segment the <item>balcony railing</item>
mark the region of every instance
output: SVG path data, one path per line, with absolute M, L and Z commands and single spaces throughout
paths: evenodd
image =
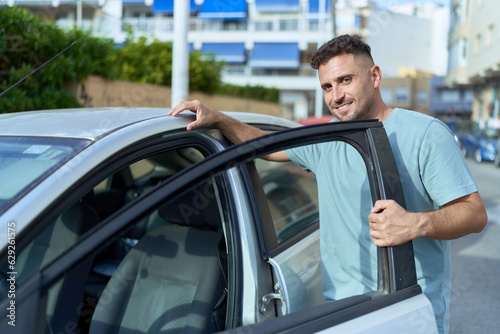
M 189 22 L 189 31 L 198 32 L 203 32 L 212 31 L 216 32 L 229 31 L 255 31 L 264 32 L 268 31 L 279 32 L 287 32 L 300 31 L 317 32 L 321 26 L 317 21 L 310 21 L 304 18 L 298 19 L 265 20 L 249 21 L 219 21 L 203 20 L 192 18 Z M 134 32 L 145 33 L 164 33 L 173 32 L 173 18 L 169 17 L 155 16 L 157 17 L 124 18 L 120 20 L 102 19 L 98 17 L 94 19 L 82 19 L 82 28 L 86 30 L 90 29 L 93 32 L 102 34 L 108 31 L 116 32 L 119 26 L 121 32 L 125 32 L 127 27 L 131 27 Z M 63 28 L 74 28 L 77 20 L 64 18 L 57 20 L 57 24 Z M 330 23 L 324 26 L 324 31 L 329 33 L 330 29 Z

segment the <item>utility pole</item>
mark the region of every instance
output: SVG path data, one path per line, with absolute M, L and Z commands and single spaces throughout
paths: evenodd
M 336 0 L 331 0 L 331 11 L 332 29 L 332 38 L 333 38 L 337 35 L 336 26 Z
M 188 98 L 189 82 L 189 54 L 187 37 L 188 33 L 188 25 L 190 2 L 186 0 L 180 1 L 174 1 L 174 33 L 173 50 L 172 71 L 171 94 L 171 107 Z
M 332 24 L 332 38 L 336 36 L 336 29 L 335 10 L 336 0 L 319 0 L 318 17 L 318 47 L 327 41 L 325 39 L 326 33 L 325 35 L 327 17 L 326 12 L 326 7 L 327 1 L 330 1 L 330 8 Z M 323 109 L 324 105 L 323 98 L 323 93 L 318 81 L 318 83 L 315 92 L 315 117 L 319 117 L 323 116 Z M 331 38 L 327 38 L 328 40 Z
M 76 27 L 79 31 L 80 30 L 82 29 L 82 4 L 83 0 L 78 0 L 77 3 L 77 18 Z

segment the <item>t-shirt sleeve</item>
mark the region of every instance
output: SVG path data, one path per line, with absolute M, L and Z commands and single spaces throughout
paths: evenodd
M 419 154 L 420 174 L 424 185 L 430 197 L 437 205 L 441 206 L 449 202 L 477 191 L 477 186 L 462 155 L 460 148 L 449 129 L 441 122 L 436 120 L 431 122 L 422 141 Z
M 305 145 L 307 146 L 302 146 L 290 149 L 285 150 L 285 153 L 289 159 L 295 163 L 300 167 L 307 172 L 316 172 L 316 170 L 320 157 L 321 150 L 319 149 L 318 145 Z

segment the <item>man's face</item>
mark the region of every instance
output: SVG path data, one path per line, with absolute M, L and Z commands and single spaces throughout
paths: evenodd
M 319 67 L 318 71 L 320 84 L 324 94 L 325 102 L 332 114 L 342 121 L 364 119 L 371 118 L 372 109 L 375 102 L 375 90 L 371 72 L 373 65 L 370 60 L 363 56 L 348 54 L 343 54 L 334 57 L 324 64 Z

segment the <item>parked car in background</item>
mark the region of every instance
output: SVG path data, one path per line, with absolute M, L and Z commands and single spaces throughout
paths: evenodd
M 412 243 L 378 249 L 378 289 L 325 304 L 323 297 L 319 240 L 320 229 L 315 174 L 305 173 L 292 163 L 278 163 L 261 160 L 261 156 L 283 149 L 330 141 L 340 141 L 355 148 L 365 165 L 373 202 L 380 199 L 393 199 L 405 207 L 399 176 L 383 124 L 375 121 L 340 122 L 302 127 L 293 122 L 273 117 L 243 113 L 228 113 L 233 117 L 267 131 L 270 135 L 237 145 L 231 145 L 216 128 L 184 129 L 195 117 L 188 113 L 175 117 L 165 116 L 169 109 L 125 108 L 103 108 L 26 112 L 0 115 L 0 230 L 0 333 L 125 333 L 212 332 L 307 333 L 333 330 L 337 333 L 370 332 L 374 333 L 437 332 L 432 306 L 417 283 Z M 359 244 L 352 244 L 345 252 L 359 252 Z
M 465 154 L 463 147 L 460 143 L 463 141 L 463 137 L 468 134 L 473 132 L 475 128 L 475 123 L 469 120 L 466 120 L 454 118 L 450 118 L 443 121 L 449 128 L 453 134 L 456 140 L 460 145 L 462 149 L 463 154 Z
M 496 143 L 496 148 L 495 153 L 494 164 L 496 167 L 500 167 L 500 138 L 499 138 Z
M 306 125 L 316 124 L 325 123 L 331 122 L 333 119 L 336 119 L 336 117 L 332 115 L 324 115 L 326 116 L 318 117 L 311 117 L 299 120 L 298 121 L 299 124 Z
M 482 129 L 476 124 L 472 130 L 472 131 L 466 134 L 460 138 L 460 142 L 464 156 L 472 156 L 476 162 L 489 161 L 494 161 L 497 148 L 497 141 L 500 136 L 500 129 L 486 128 Z

